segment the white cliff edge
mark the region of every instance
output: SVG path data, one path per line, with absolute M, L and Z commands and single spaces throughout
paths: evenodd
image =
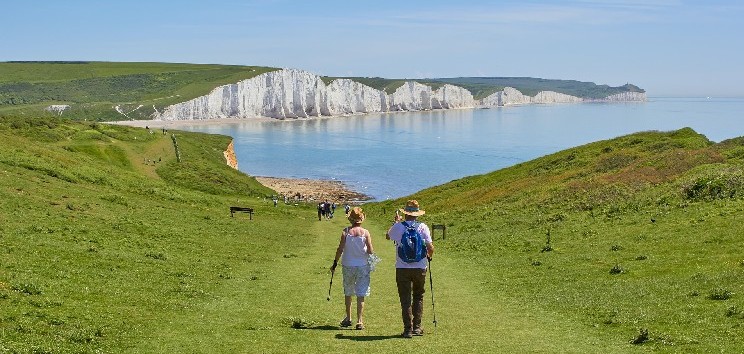
M 468 90 L 457 86 L 446 84 L 437 89 L 417 82 L 407 81 L 393 93 L 389 94 L 349 79 L 337 79 L 326 85 L 320 76 L 305 71 L 293 69 L 284 69 L 262 74 L 250 79 L 218 87 L 208 94 L 191 100 L 166 107 L 163 111 L 154 113 L 152 119 L 169 121 L 176 120 L 202 120 L 224 118 L 244 118 L 267 117 L 282 119 L 293 118 L 306 118 L 380 112 L 487 107 L 540 103 L 569 103 L 587 101 L 581 98 L 550 91 L 543 91 L 532 97 L 524 95 L 516 89 L 508 87 L 481 100 L 475 100 Z M 601 101 L 646 101 L 645 93 L 626 92 L 608 97 Z

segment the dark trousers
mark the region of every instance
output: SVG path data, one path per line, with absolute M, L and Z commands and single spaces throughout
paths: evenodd
M 413 268 L 409 269 L 405 268 L 396 268 L 396 279 L 401 308 L 404 330 L 409 330 L 421 327 L 421 323 L 423 312 L 423 302 L 425 291 L 425 282 L 427 269 Z

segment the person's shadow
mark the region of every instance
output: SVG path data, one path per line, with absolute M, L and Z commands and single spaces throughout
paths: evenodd
M 400 335 L 350 335 L 339 333 L 335 335 L 335 339 L 358 341 L 371 341 L 391 339 L 396 338 L 400 338 Z M 337 326 L 327 325 L 321 325 L 317 326 L 304 328 L 310 330 L 335 331 L 348 331 Z
M 340 333 L 335 336 L 336 339 L 342 339 L 356 341 L 371 341 L 384 340 L 396 338 L 400 338 L 400 335 L 363 335 L 359 336 L 353 335 L 347 335 Z
M 308 327 L 305 329 L 314 330 L 324 330 L 328 331 L 333 330 L 339 330 L 339 328 L 338 326 L 326 325 L 321 325 L 319 326 Z

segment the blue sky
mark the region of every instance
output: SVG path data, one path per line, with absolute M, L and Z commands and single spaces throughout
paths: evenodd
M 649 96 L 744 96 L 744 24 L 744 3 L 737 1 L 678 1 L 672 0 L 540 1 L 336 0 L 323 1 L 257 0 L 170 1 L 148 0 L 109 1 L 79 0 L 50 1 L 27 0 L 4 2 L 0 15 L 4 36 L 0 60 L 66 60 L 147 61 L 234 64 L 297 68 L 332 76 L 377 76 L 389 78 L 420 78 L 470 76 L 520 76 L 587 81 L 614 86 L 633 83 L 647 90 Z

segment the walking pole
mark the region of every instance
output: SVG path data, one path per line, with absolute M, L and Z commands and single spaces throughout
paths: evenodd
M 332 283 L 333 277 L 335 273 L 335 268 L 331 270 L 331 276 L 328 293 L 327 301 L 330 301 L 331 297 L 331 293 Z
M 433 325 L 434 323 L 435 329 L 437 325 L 437 323 L 435 309 L 434 295 L 433 288 L 432 270 L 431 265 L 431 258 L 428 259 L 429 270 L 430 286 L 432 301 Z

